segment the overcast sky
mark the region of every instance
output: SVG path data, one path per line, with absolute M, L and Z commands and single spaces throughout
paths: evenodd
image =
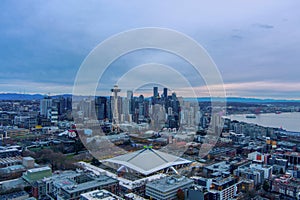
M 226 1 L 154 1 L 143 1 L 139 0 L 123 1 L 103 1 L 71 0 L 67 1 L 55 0 L 48 1 L 40 0 L 2 0 L 0 6 L 0 92 L 53 93 L 72 93 L 73 84 L 78 70 L 85 57 L 102 41 L 115 34 L 129 29 L 145 27 L 162 27 L 176 30 L 189 36 L 203 46 L 214 61 L 221 73 L 228 96 L 256 97 L 261 98 L 293 98 L 300 99 L 300 1 L 294 0 L 276 1 L 272 0 Z M 162 52 L 144 50 L 122 57 L 114 62 L 102 81 L 108 85 L 116 83 L 125 72 L 117 68 L 121 65 L 125 65 L 129 68 L 149 62 L 161 63 L 175 68 L 190 80 L 195 80 L 193 73 L 189 71 L 186 63 L 173 55 Z M 200 79 L 194 82 L 195 87 L 205 87 Z

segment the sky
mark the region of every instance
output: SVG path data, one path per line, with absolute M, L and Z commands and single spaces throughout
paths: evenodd
M 147 27 L 160 27 L 178 31 L 192 38 L 204 48 L 216 65 L 222 77 L 227 96 L 290 99 L 300 99 L 300 14 L 299 9 L 300 1 L 295 0 L 275 1 L 271 0 L 219 1 L 175 1 L 171 0 L 163 1 L 154 0 L 150 1 L 133 0 L 129 1 L 116 1 L 68 0 L 64 1 L 54 0 L 49 1 L 39 0 L 2 0 L 0 6 L 0 93 L 6 93 L 10 92 L 52 94 L 72 93 L 76 75 L 83 61 L 97 45 L 113 35 L 132 29 Z M 203 96 L 207 96 L 207 88 L 202 78 L 194 74 L 190 64 L 170 53 L 154 50 L 143 50 L 122 56 L 113 62 L 99 82 L 99 88 L 111 88 L 130 68 L 149 63 L 160 63 L 174 68 L 191 82 L 192 86 L 203 91 Z M 171 84 L 177 81 L 169 77 L 172 90 L 181 90 L 180 86 Z M 163 80 L 169 74 L 160 74 Z M 136 81 L 131 76 L 131 81 Z

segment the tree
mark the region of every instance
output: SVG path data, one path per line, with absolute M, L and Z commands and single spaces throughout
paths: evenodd
M 30 194 L 32 189 L 32 187 L 30 186 L 25 186 L 24 189 L 24 191 Z
M 67 158 L 65 155 L 60 152 L 54 152 L 53 150 L 49 149 L 43 149 L 43 150 L 36 152 L 35 158 L 37 163 L 42 164 L 49 164 L 51 165 L 53 170 L 60 170 L 75 169 L 75 167 L 73 164 L 75 161 L 72 159 Z
M 203 136 L 207 135 L 207 132 L 204 130 L 197 130 L 196 134 L 199 135 Z
M 284 172 L 283 168 L 280 168 L 280 172 L 278 173 L 283 174 L 284 174 Z
M 28 150 L 26 150 L 22 152 L 22 156 L 25 157 L 29 157 L 27 156 L 35 158 L 36 157 L 36 153 L 32 151 Z
M 263 184 L 263 188 L 265 191 L 269 191 L 270 187 L 270 185 L 268 181 L 266 179 Z
M 185 198 L 185 197 L 184 193 L 182 189 L 178 189 L 177 194 L 177 199 L 180 200 L 184 200 Z
M 247 191 L 246 196 L 250 198 L 254 198 L 256 196 L 256 192 L 253 188 L 252 190 Z
M 85 147 L 84 146 L 79 138 L 78 138 L 75 140 L 74 149 L 76 156 L 80 151 L 84 150 Z
M 101 164 L 98 159 L 97 159 L 94 157 L 93 156 L 91 163 L 92 165 L 99 166 Z

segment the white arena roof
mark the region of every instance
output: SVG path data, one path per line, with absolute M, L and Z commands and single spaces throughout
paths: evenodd
M 144 148 L 146 149 L 138 150 L 138 151 L 126 154 L 112 158 L 104 160 L 102 160 L 102 163 L 109 166 L 113 168 L 119 168 L 123 166 L 125 166 L 129 172 L 130 171 L 137 172 L 144 175 L 148 175 L 169 167 L 183 164 L 187 164 L 191 163 L 191 161 L 169 154 L 150 148 Z

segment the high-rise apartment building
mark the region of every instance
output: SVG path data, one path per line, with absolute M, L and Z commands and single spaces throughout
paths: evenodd
M 158 91 L 158 87 L 153 87 L 153 97 L 156 98 L 159 96 Z
M 98 121 L 99 120 L 105 120 L 103 119 L 107 118 L 107 98 L 105 97 L 96 97 L 95 102 L 95 107 Z
M 168 97 L 168 88 L 164 88 L 163 91 L 163 97 L 166 98 Z
M 44 98 L 40 100 L 40 115 L 43 115 L 41 116 L 47 117 L 48 112 L 49 108 L 50 110 L 52 106 L 52 101 L 51 97 L 47 96 L 44 97 Z

